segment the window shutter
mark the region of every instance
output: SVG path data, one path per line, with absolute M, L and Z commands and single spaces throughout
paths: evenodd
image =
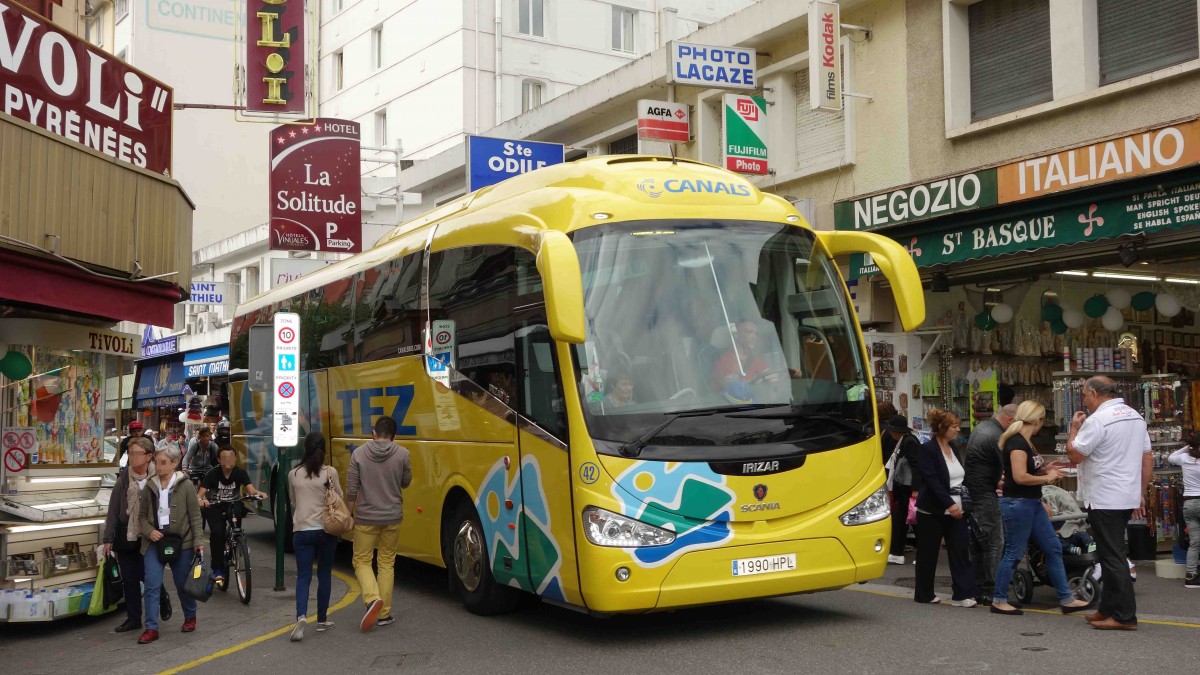
M 1049 6 L 1049 0 L 985 0 L 969 6 L 970 70 L 972 121 L 984 119 L 1053 99 Z
M 1109 84 L 1200 57 L 1198 45 L 1197 0 L 1097 0 L 1100 67 L 1100 85 Z
M 809 70 L 805 68 L 795 72 L 794 90 L 796 114 L 795 133 L 795 152 L 797 169 L 834 160 L 843 161 L 845 152 L 845 133 L 844 112 L 830 113 L 811 110 L 809 95 Z

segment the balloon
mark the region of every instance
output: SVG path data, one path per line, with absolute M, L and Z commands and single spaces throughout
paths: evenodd
M 1108 310 L 1101 316 L 1101 323 L 1106 330 L 1111 331 L 1118 331 L 1124 324 L 1124 318 L 1121 313 L 1121 311 L 1114 306 L 1110 306 Z
M 1060 335 L 1066 333 L 1069 327 L 1061 320 L 1050 322 L 1050 328 L 1053 334 Z
M 986 312 L 981 312 L 975 316 L 975 326 L 981 330 L 989 331 L 996 327 L 996 322 L 990 314 Z
M 1149 309 L 1155 305 L 1155 293 L 1148 291 L 1143 291 L 1134 295 L 1131 300 L 1131 305 L 1134 310 L 1139 311 L 1144 311 Z
M 0 373 L 9 379 L 14 381 L 25 380 L 32 372 L 32 364 L 28 357 L 16 351 L 8 351 L 0 361 Z
M 1166 317 L 1173 317 L 1180 313 L 1182 307 L 1178 299 L 1168 293 L 1159 293 L 1155 299 L 1155 303 L 1158 313 Z
M 1089 298 L 1084 304 L 1084 312 L 1088 317 L 1095 318 L 1101 317 L 1109 307 L 1109 302 L 1105 296 L 1100 295 L 1096 295 Z
M 1082 327 L 1084 320 L 1083 312 L 1073 307 L 1069 307 L 1063 310 L 1060 322 L 1070 328 L 1076 329 Z
M 1061 319 L 1063 315 L 1063 311 L 1062 307 L 1056 304 L 1047 304 L 1042 307 L 1041 314 L 1042 320 L 1049 322 L 1053 322 Z
M 1003 324 L 1010 322 L 1013 319 L 1014 311 L 1012 307 L 1004 303 L 1000 303 L 992 307 L 991 314 L 992 318 L 998 323 Z
M 1123 310 L 1129 307 L 1132 299 L 1130 294 L 1125 288 L 1113 288 L 1106 293 L 1106 297 L 1112 307 Z

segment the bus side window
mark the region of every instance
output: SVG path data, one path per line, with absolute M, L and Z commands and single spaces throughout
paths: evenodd
M 380 264 L 364 275 L 366 283 L 354 317 L 356 349 L 359 362 L 418 355 L 420 351 L 423 318 L 420 305 L 421 263 L 422 253 L 418 252 Z
M 488 397 L 497 399 L 508 407 L 515 407 L 515 363 L 513 302 L 517 285 L 513 249 L 501 246 L 471 246 L 436 252 L 430 255 L 430 319 L 453 321 L 455 347 L 452 361 L 454 368 L 476 386 L 464 386 L 452 380 L 452 389 L 482 405 Z
M 541 282 L 533 254 L 518 249 L 516 256 L 518 286 L 514 309 L 516 319 L 520 401 L 517 408 L 520 413 L 557 438 L 565 442 L 567 438 L 565 408 L 554 343 L 549 333 Z

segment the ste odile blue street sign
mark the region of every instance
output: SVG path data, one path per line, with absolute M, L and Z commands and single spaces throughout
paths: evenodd
M 540 168 L 564 162 L 564 148 L 562 144 L 514 140 L 467 135 L 467 158 L 468 192 L 498 183 L 508 178 Z

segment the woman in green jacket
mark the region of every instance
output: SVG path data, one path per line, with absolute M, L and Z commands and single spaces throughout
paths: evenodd
M 200 508 L 194 486 L 186 473 L 178 471 L 181 455 L 178 445 L 168 444 L 157 452 L 154 461 L 155 475 L 150 478 L 140 496 L 139 513 L 139 530 L 143 536 L 141 550 L 144 557 L 144 616 L 146 629 L 138 639 L 138 644 L 148 644 L 158 639 L 159 601 L 165 568 L 169 563 L 185 619 L 181 630 L 185 633 L 195 631 L 197 606 L 195 599 L 182 592 L 196 552 L 202 554 L 204 550 L 200 537 L 202 530 Z

